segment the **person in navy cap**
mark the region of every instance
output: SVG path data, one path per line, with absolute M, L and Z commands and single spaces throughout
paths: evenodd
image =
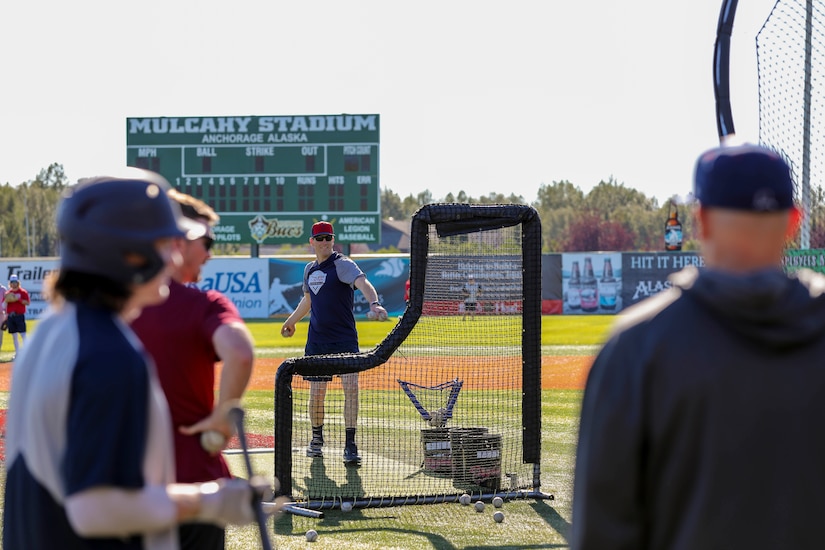
M 737 548 L 760 549 L 822 547 L 821 517 L 825 516 L 825 438 L 821 437 L 825 416 L 825 276 L 806 270 L 788 276 L 781 268 L 786 241 L 796 233 L 799 220 L 790 168 L 774 151 L 754 145 L 713 148 L 699 156 L 695 169 L 696 220 L 705 267 L 689 267 L 673 275 L 669 289 L 628 309 L 591 367 L 583 399 L 574 486 L 571 545 L 574 550 Z
M 256 521 L 252 498 L 259 493 L 247 479 L 217 478 L 205 483 L 181 483 L 176 480 L 172 422 L 154 363 L 128 324 L 144 308 L 166 300 L 171 269 L 182 262 L 179 239 L 204 228 L 180 215 L 180 209 L 167 198 L 168 182 L 159 174 L 134 168 L 117 175 L 85 178 L 65 190 L 57 207 L 56 226 L 60 239 L 60 266 L 44 282 L 50 308 L 14 364 L 6 419 L 2 547 L 8 549 L 107 549 L 178 550 L 177 527 L 183 523 L 244 524 Z

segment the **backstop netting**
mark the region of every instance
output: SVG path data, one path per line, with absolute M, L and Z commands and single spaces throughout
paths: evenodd
M 335 508 L 344 500 L 361 507 L 455 501 L 465 492 L 479 498 L 499 495 L 508 498 L 553 498 L 540 492 L 541 410 L 541 236 L 539 216 L 531 206 L 519 205 L 430 204 L 421 208 L 412 219 L 410 274 L 410 302 L 394 328 L 377 348 L 363 353 L 292 358 L 278 368 L 275 393 L 275 474 L 281 484 L 280 492 L 309 509 Z M 302 376 L 337 375 L 354 372 L 359 373 L 359 409 L 356 440 L 362 460 L 360 468 L 345 465 L 342 459 L 345 439 L 343 386 L 338 375 L 329 381 L 325 400 L 324 457 L 309 458 L 305 450 L 312 436 L 308 412 L 309 383 Z
M 791 165 L 795 187 L 795 198 L 805 214 L 797 246 L 804 249 L 825 247 L 825 199 L 821 185 L 825 178 L 825 94 L 825 25 L 825 12 L 822 0 L 778 0 L 756 37 L 759 97 L 759 141 L 781 154 Z

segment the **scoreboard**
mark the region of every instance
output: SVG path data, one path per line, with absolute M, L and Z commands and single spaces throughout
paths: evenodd
M 221 218 L 215 229 L 217 241 L 227 243 L 287 244 L 307 244 L 311 225 L 321 220 L 333 223 L 338 243 L 379 243 L 381 222 L 378 173 L 379 155 L 379 114 L 342 114 L 338 115 L 127 118 L 127 165 L 152 170 L 163 175 L 173 187 L 202 200 L 214 208 Z

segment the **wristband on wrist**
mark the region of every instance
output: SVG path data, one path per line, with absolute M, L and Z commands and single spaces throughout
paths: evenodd
M 380 301 L 374 301 L 369 305 L 374 306 L 381 306 L 381 305 Z

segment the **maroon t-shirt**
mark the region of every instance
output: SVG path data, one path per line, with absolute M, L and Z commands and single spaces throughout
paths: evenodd
M 159 379 L 169 404 L 174 430 L 177 482 L 201 482 L 230 476 L 229 469 L 221 454 L 212 457 L 200 446 L 200 434 L 186 435 L 179 433 L 178 427 L 192 425 L 208 416 L 213 410 L 215 390 L 215 363 L 219 360 L 212 343 L 212 336 L 219 325 L 242 321 L 237 309 L 229 299 L 218 291 L 203 291 L 171 281 L 169 298 L 162 304 L 146 308 L 131 325 L 156 363 Z

